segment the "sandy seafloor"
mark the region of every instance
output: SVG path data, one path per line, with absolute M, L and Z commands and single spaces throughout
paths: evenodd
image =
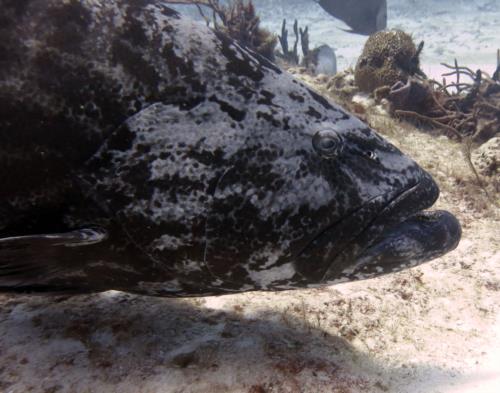
M 376 115 L 370 121 L 380 132 L 432 173 L 443 191 L 436 207 L 452 211 L 463 223 L 463 238 L 457 249 L 441 258 L 411 270 L 367 281 L 339 285 L 321 289 L 268 293 L 261 292 L 210 298 L 166 299 L 135 296 L 114 292 L 74 297 L 59 296 L 50 298 L 0 295 L 0 392 L 22 393 L 27 392 L 220 393 L 371 392 L 423 393 L 500 393 L 500 225 L 498 209 L 491 205 L 477 186 L 461 154 L 459 145 L 442 137 L 436 137 Z M 497 47 L 500 43 L 500 8 L 497 1 L 446 2 L 442 1 L 409 1 L 395 4 L 389 0 L 390 27 L 402 27 L 427 43 L 422 60 L 424 69 L 437 69 L 440 61 L 452 62 L 455 56 L 461 64 L 494 68 Z M 300 8 L 278 7 L 273 11 L 267 6 L 262 8 L 264 24 L 276 31 L 282 18 L 300 16 L 301 23 L 310 25 L 313 43 L 326 42 L 337 48 L 340 69 L 353 64 L 366 38 L 341 32 L 327 16 L 313 6 Z

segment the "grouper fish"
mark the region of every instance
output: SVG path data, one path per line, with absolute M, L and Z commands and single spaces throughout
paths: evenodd
M 203 296 L 255 290 L 279 290 L 320 286 L 372 277 L 405 269 L 443 255 L 457 246 L 461 231 L 456 217 L 445 211 L 425 211 L 437 200 L 439 189 L 429 174 L 358 119 L 298 81 L 272 63 L 205 25 L 183 17 L 159 0 L 0 0 L 0 291 L 31 293 L 85 293 L 112 290 L 159 296 Z

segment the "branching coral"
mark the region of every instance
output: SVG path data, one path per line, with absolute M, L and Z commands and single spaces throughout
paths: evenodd
M 293 65 L 299 65 L 299 57 L 297 49 L 298 49 L 299 37 L 299 33 L 298 22 L 296 19 L 293 26 L 293 30 L 295 35 L 295 41 L 293 46 L 293 50 L 289 50 L 288 37 L 288 30 L 286 27 L 286 19 L 284 19 L 282 23 L 281 35 L 278 37 L 281 45 L 282 53 L 278 55 L 286 62 Z
M 286 66 L 295 66 L 299 65 L 305 68 L 309 73 L 314 74 L 322 73 L 329 74 L 336 74 L 336 57 L 333 49 L 326 45 L 322 45 L 311 50 L 309 46 L 310 45 L 309 34 L 309 29 L 307 25 L 304 29 L 299 27 L 296 19 L 293 26 L 293 31 L 296 38 L 291 51 L 288 42 L 288 30 L 286 26 L 286 19 L 284 19 L 282 24 L 281 35 L 278 36 L 281 45 L 282 51 L 276 55 L 283 60 Z M 302 52 L 302 62 L 298 53 L 298 44 L 300 40 Z
M 474 71 L 467 67 L 460 67 L 455 60 L 455 65 L 442 64 L 451 70 L 442 76 L 447 77 L 453 77 L 453 81 L 448 82 L 445 78 L 442 83 L 437 81 L 414 78 L 409 80 L 405 86 L 394 85 L 389 94 L 389 100 L 393 103 L 396 115 L 425 121 L 442 128 L 461 140 L 470 136 L 475 142 L 482 143 L 499 133 L 500 115 L 500 82 L 496 80 L 485 72 L 480 70 Z M 410 102 L 414 104 L 421 102 L 420 107 L 410 107 Z M 400 98 L 406 96 L 410 97 L 406 104 Z M 464 82 L 463 77 L 469 78 Z M 419 94 L 415 94 L 418 90 Z
M 257 15 L 252 0 L 232 0 L 226 5 L 220 4 L 219 0 L 164 0 L 166 3 L 194 5 L 198 7 L 200 13 L 206 21 L 209 26 L 211 22 L 216 30 L 222 31 L 243 45 L 272 60 L 274 56 L 274 52 L 277 42 L 276 37 L 268 31 L 260 27 L 260 19 Z M 208 7 L 212 12 L 212 18 L 208 17 L 203 10 L 202 6 Z
M 449 82 L 445 79 L 441 82 L 418 77 L 411 77 L 406 84 L 400 83 L 395 84 L 390 90 L 387 97 L 391 103 L 396 116 L 411 119 L 430 124 L 435 127 L 444 130 L 450 136 L 456 138 L 463 143 L 464 156 L 477 181 L 492 203 L 497 203 L 489 195 L 474 166 L 471 159 L 472 143 L 481 144 L 500 134 L 500 82 L 497 77 L 500 72 L 500 58 L 494 75 L 490 76 L 485 72 L 480 70 L 474 71 L 467 67 L 460 67 L 455 59 L 455 65 L 441 64 L 452 71 L 444 73 L 443 77 L 452 77 L 453 81 Z M 467 78 L 464 82 L 463 77 Z

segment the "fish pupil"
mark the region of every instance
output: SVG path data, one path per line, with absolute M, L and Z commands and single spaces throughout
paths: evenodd
M 330 138 L 326 137 L 321 139 L 321 148 L 328 151 L 333 149 L 335 148 L 337 144 L 335 140 L 334 140 Z

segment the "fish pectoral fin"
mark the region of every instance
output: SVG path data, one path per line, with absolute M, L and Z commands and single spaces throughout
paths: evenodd
M 65 233 L 45 234 L 0 238 L 0 290 L 14 290 L 20 288 L 44 286 L 53 278 L 59 276 L 61 272 L 74 270 L 75 263 L 84 254 L 81 250 L 90 245 L 102 242 L 107 238 L 107 234 L 103 229 L 81 229 Z

